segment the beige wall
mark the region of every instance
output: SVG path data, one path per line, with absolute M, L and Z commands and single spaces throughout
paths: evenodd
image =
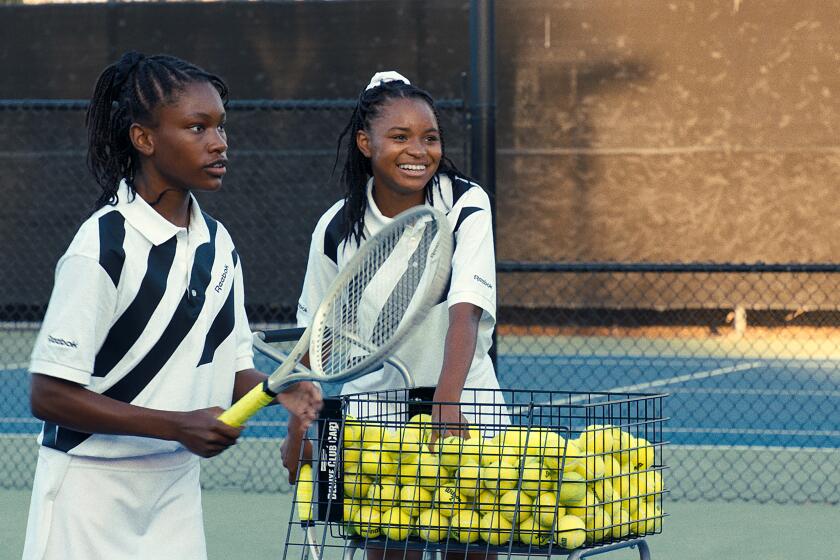
M 498 3 L 498 190 L 499 256 L 506 259 L 561 260 L 791 262 L 840 260 L 840 204 L 836 195 L 840 168 L 840 34 L 836 33 L 840 1 L 727 0 L 679 1 L 640 0 L 554 1 L 517 0 Z

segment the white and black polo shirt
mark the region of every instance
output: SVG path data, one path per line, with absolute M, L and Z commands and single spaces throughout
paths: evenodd
M 235 372 L 253 367 L 251 336 L 245 312 L 241 264 L 229 233 L 221 224 L 202 211 L 193 197 L 189 229 L 177 227 L 162 217 L 139 196 L 131 196 L 124 182 L 120 187 L 118 205 L 101 208 L 82 224 L 71 244 L 57 264 L 54 286 L 48 309 L 31 357 L 30 371 L 65 379 L 117 400 L 152 409 L 186 411 L 215 406 L 228 407 L 231 402 Z M 40 444 L 76 455 L 100 457 L 131 457 L 178 450 L 180 443 L 149 438 L 82 433 L 46 422 L 39 438 Z
M 496 313 L 495 262 L 489 197 L 479 186 L 462 179 L 451 180 L 447 175 L 439 175 L 433 194 L 433 205 L 446 214 L 453 232 L 455 244 L 452 265 L 452 274 L 446 297 L 399 347 L 395 353 L 409 368 L 418 386 L 436 386 L 442 366 L 445 340 L 449 322 L 448 308 L 458 303 L 472 303 L 483 310 L 475 352 L 465 386 L 476 388 L 498 388 L 489 352 Z M 358 250 L 355 241 L 344 243 L 342 239 L 344 213 L 342 200 L 331 207 L 320 219 L 313 233 L 303 289 L 298 305 L 297 318 L 299 326 L 308 326 L 327 289 L 342 267 Z M 403 387 L 402 377 L 387 364 L 382 375 L 373 374 L 345 384 L 342 393 L 351 393 Z M 370 237 L 392 220 L 379 212 L 373 198 L 371 178 L 367 186 L 368 207 L 366 212 L 364 234 Z

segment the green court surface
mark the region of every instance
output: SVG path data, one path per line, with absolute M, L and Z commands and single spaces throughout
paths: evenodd
M 840 507 L 824 505 L 765 505 L 736 503 L 666 502 L 666 517 L 663 533 L 648 538 L 652 560 L 734 560 L 743 559 L 766 560 L 807 558 L 816 560 L 834 558 L 840 548 L 840 533 L 836 530 Z M 258 494 L 217 490 L 204 492 L 206 528 L 210 560 L 279 560 L 283 558 L 285 541 L 288 529 L 291 494 Z M 0 560 L 19 560 L 22 549 L 29 497 L 29 490 L 0 490 L 0 556 Z M 626 549 L 595 556 L 607 560 L 628 560 L 639 557 L 636 550 Z M 287 552 L 286 559 L 303 560 L 304 553 L 301 546 L 293 546 Z M 338 560 L 340 548 L 325 554 L 325 560 Z M 301 542 L 301 533 L 293 534 L 294 542 Z M 362 560 L 362 555 L 357 553 L 354 558 Z M 302 531 L 296 525 L 291 531 Z

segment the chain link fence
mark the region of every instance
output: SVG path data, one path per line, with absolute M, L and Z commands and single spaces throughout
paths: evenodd
M 499 314 L 498 357 L 500 383 L 531 387 L 561 387 L 567 390 L 667 392 L 665 411 L 669 419 L 664 423 L 666 478 L 673 499 L 744 501 L 787 503 L 840 503 L 840 265 L 769 265 L 602 263 L 530 264 L 499 261 L 499 299 L 504 304 Z
M 666 392 L 666 483 L 674 499 L 838 503 L 840 492 L 840 265 L 538 264 L 499 262 L 497 360 L 501 386 L 551 390 Z M 27 361 L 51 291 L 54 266 L 99 193 L 85 169 L 84 101 L 0 101 L 0 194 L 0 243 L 7 266 L 0 298 L 0 448 L 1 488 L 28 488 L 38 451 L 34 439 L 40 424 L 29 415 Z M 336 141 L 355 103 L 351 100 L 243 101 L 229 103 L 230 172 L 222 192 L 200 197 L 203 208 L 226 224 L 237 243 L 246 275 L 248 313 L 255 326 L 291 324 L 312 228 L 320 214 L 342 195 L 329 174 L 336 159 Z M 203 465 L 204 487 L 266 492 L 288 490 L 278 452 L 286 418 L 277 406 L 252 421 L 241 444 Z M 441 101 L 440 116 L 450 157 L 461 166 L 468 158 L 466 111 L 461 100 Z

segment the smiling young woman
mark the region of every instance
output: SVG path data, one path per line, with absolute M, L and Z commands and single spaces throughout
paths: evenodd
M 455 241 L 450 285 L 445 300 L 435 307 L 413 334 L 394 353 L 408 366 L 418 386 L 435 387 L 434 401 L 450 403 L 496 398 L 491 391 L 474 391 L 465 397 L 464 389 L 499 389 L 489 352 L 496 315 L 495 261 L 489 198 L 480 186 L 462 174 L 446 156 L 444 134 L 440 126 L 433 97 L 395 72 L 376 73 L 360 97 L 347 126 L 339 137 L 339 149 L 345 141 L 346 157 L 341 175 L 346 195 L 323 214 L 314 230 L 297 317 L 299 327 L 311 323 L 310 310 L 316 309 L 331 281 L 354 254 L 364 238 L 374 234 L 400 212 L 417 205 L 430 205 L 445 213 Z M 380 375 L 370 375 L 343 385 L 343 394 L 404 387 L 400 374 L 386 363 Z M 458 404 L 434 406 L 432 419 L 443 427 L 440 435 L 464 432 L 464 421 L 475 422 Z M 283 450 L 284 462 L 294 480 L 303 433 L 294 417 Z

